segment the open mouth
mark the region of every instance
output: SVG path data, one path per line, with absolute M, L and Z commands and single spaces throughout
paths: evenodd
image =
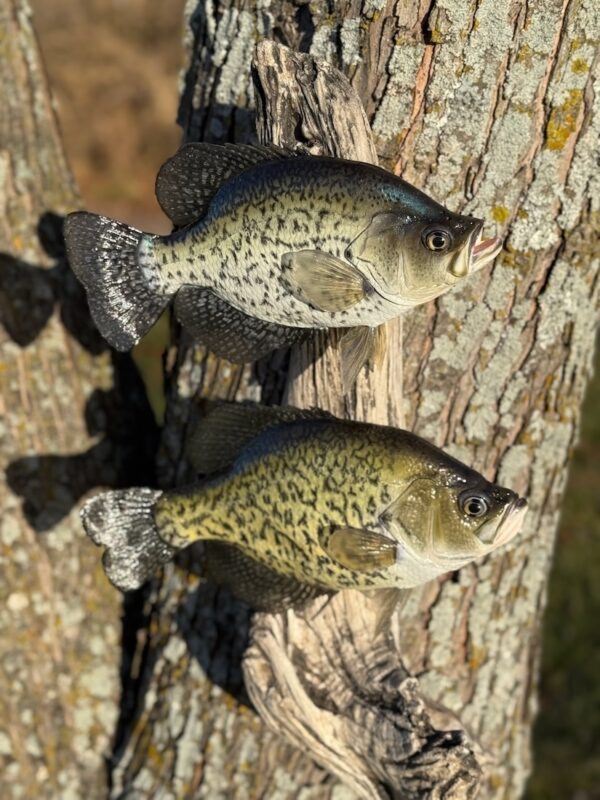
M 498 534 L 494 543 L 494 547 L 500 546 L 507 543 L 518 534 L 521 529 L 527 508 L 527 501 L 522 498 L 518 498 L 506 508 L 503 518 L 499 527 Z
M 481 239 L 479 233 L 479 241 L 472 247 L 471 252 L 470 272 L 474 272 L 480 269 L 486 264 L 496 257 L 502 248 L 502 241 L 497 237 L 493 237 L 486 239 Z

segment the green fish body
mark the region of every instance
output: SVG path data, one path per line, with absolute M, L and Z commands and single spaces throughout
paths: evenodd
M 172 297 L 179 320 L 196 338 L 235 362 L 257 357 L 275 346 L 301 340 L 311 330 L 359 327 L 367 338 L 370 330 L 416 305 L 439 296 L 496 255 L 500 243 L 495 239 L 480 241 L 482 221 L 452 213 L 395 175 L 369 164 L 324 157 L 300 156 L 272 147 L 193 144 L 181 149 L 161 170 L 156 183 L 159 202 L 180 229 L 168 236 L 145 234 L 111 220 L 82 212 L 68 216 L 65 233 L 71 266 L 87 288 L 91 310 L 102 333 L 118 349 L 129 349 L 146 331 Z
M 195 486 L 164 492 L 142 489 L 116 491 L 91 499 L 82 511 L 85 527 L 95 542 L 106 545 L 105 564 L 109 576 L 119 588 L 133 588 L 147 579 L 158 564 L 197 540 L 229 546 L 228 561 L 235 570 L 235 554 L 241 555 L 246 572 L 255 564 L 289 580 L 292 585 L 320 590 L 409 588 L 460 567 L 502 545 L 518 532 L 526 505 L 513 492 L 488 482 L 479 474 L 413 434 L 393 428 L 339 420 L 318 412 L 222 405 L 200 425 L 191 445 L 197 470 L 213 474 Z

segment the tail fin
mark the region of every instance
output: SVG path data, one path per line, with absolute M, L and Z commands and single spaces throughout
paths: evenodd
M 119 590 L 126 591 L 138 588 L 153 575 L 160 565 L 170 560 L 176 550 L 161 539 L 154 521 L 153 512 L 155 504 L 162 493 L 148 488 L 132 488 L 104 493 L 89 500 L 80 511 L 85 530 L 95 544 L 105 546 L 103 564 L 107 577 Z
M 170 298 L 159 294 L 150 287 L 142 272 L 139 257 L 139 244 L 148 238 L 145 234 L 124 224 L 105 217 L 83 212 L 74 212 L 67 217 L 64 230 L 67 252 L 71 268 L 86 288 L 89 306 L 97 327 L 110 344 L 118 350 L 125 351 L 130 350 L 152 326 L 168 303 Z

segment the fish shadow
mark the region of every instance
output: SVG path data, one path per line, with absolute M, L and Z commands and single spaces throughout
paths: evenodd
M 196 661 L 209 681 L 222 689 L 240 706 L 255 710 L 244 685 L 242 659 L 248 645 L 253 611 L 247 604 L 237 599 L 225 589 L 205 579 L 176 608 L 173 619 L 178 633 L 188 649 L 189 656 Z M 144 706 L 144 699 L 153 674 L 158 665 L 162 650 L 147 636 L 151 615 L 151 584 L 147 584 L 141 589 L 123 594 L 123 626 L 120 669 L 121 695 L 112 751 L 106 760 L 109 788 L 113 787 L 113 771 L 119 764 L 127 748 Z M 201 552 L 194 553 L 195 544 L 180 556 L 187 569 L 196 570 L 189 561 L 197 561 L 198 570 L 202 571 L 201 563 L 203 559 Z M 145 645 L 140 651 L 140 635 L 145 641 Z
M 83 496 L 95 487 L 123 488 L 133 485 L 154 486 L 156 482 L 154 461 L 159 441 L 159 430 L 145 395 L 144 386 L 129 356 L 113 354 L 113 363 L 115 384 L 109 391 L 94 390 L 85 405 L 85 422 L 88 435 L 102 437 L 86 451 L 68 455 L 42 454 L 16 459 L 8 465 L 6 472 L 7 483 L 14 493 L 22 498 L 24 515 L 32 527 L 39 533 L 48 532 L 67 515 Z
M 252 704 L 245 688 L 242 667 L 242 659 L 249 643 L 251 619 L 254 611 L 248 604 L 237 598 L 226 588 L 215 583 L 205 578 L 178 608 L 175 617 L 175 622 L 192 658 L 196 660 L 211 682 L 219 686 L 240 704 L 252 708 Z M 199 571 L 203 571 L 203 555 L 200 547 L 195 554 L 193 546 L 186 555 L 186 567 L 190 568 L 189 559 L 196 559 L 199 566 Z
M 21 498 L 24 516 L 37 533 L 51 536 L 54 527 L 70 513 L 84 495 L 96 487 L 121 488 L 137 485 L 156 486 L 156 456 L 160 439 L 160 431 L 147 398 L 144 384 L 130 355 L 111 352 L 113 386 L 107 390 L 95 389 L 88 398 L 83 412 L 86 431 L 97 440 L 85 451 L 70 454 L 44 453 L 14 459 L 6 468 L 6 480 L 11 490 Z M 42 248 L 53 262 L 51 267 L 39 266 L 0 252 L 0 324 L 14 343 L 23 348 L 31 345 L 44 329 L 58 306 L 61 322 L 78 343 L 92 355 L 98 355 L 110 349 L 97 330 L 90 315 L 85 292 L 69 268 L 63 234 L 64 218 L 52 212 L 40 216 L 37 232 Z M 129 719 L 137 698 L 130 690 L 128 678 L 140 631 L 147 623 L 143 604 L 148 592 L 146 588 L 124 596 L 123 608 L 120 673 L 122 690 L 119 711 L 121 720 Z
M 48 210 L 40 217 L 37 227 L 37 236 L 43 250 L 53 263 L 49 268 L 29 263 L 10 254 L 0 252 L 0 322 L 11 339 L 20 347 L 27 347 L 38 337 L 47 324 L 56 306 L 60 307 L 60 319 L 72 336 L 91 354 L 98 355 L 109 348 L 95 327 L 90 315 L 84 290 L 69 268 L 63 234 L 64 217 Z

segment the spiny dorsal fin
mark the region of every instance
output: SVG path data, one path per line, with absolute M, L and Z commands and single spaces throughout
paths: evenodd
M 160 168 L 156 181 L 156 196 L 162 209 L 175 225 L 181 227 L 192 223 L 203 216 L 211 199 L 222 184 L 230 178 L 259 163 L 294 157 L 295 152 L 271 145 L 248 145 L 192 143 L 183 147 Z
M 244 404 L 224 403 L 218 405 L 197 423 L 188 442 L 186 454 L 194 469 L 200 474 L 206 475 L 223 470 L 230 466 L 244 446 L 262 432 L 283 422 L 289 422 L 301 419 L 334 418 L 327 412 L 317 409 L 303 410 L 290 407 L 269 407 L 256 404 Z

